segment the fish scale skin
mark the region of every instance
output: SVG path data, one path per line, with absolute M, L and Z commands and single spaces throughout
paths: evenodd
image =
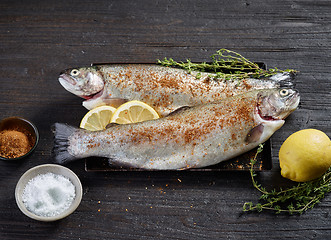
M 182 111 L 160 119 L 133 124 L 115 126 L 101 132 L 91 132 L 83 130 L 77 130 L 69 139 L 69 153 L 75 157 L 82 158 L 93 156 L 108 157 L 115 164 L 147 169 L 177 169 L 196 168 L 216 164 L 250 150 L 267 140 L 273 133 L 283 125 L 284 120 L 270 121 L 264 121 L 258 115 L 256 109 L 258 91 L 253 91 L 248 93 L 229 98 L 223 100 L 186 109 Z M 250 130 L 261 123 L 265 126 L 266 135 L 256 143 L 246 143 L 245 139 Z
M 185 70 L 149 64 L 131 64 L 115 65 L 102 65 L 98 67 L 104 78 L 106 93 L 104 97 L 116 99 L 140 100 L 151 106 L 162 116 L 166 115 L 182 106 L 193 106 L 210 102 L 246 92 L 251 90 L 276 88 L 280 86 L 280 81 L 269 80 L 265 79 L 254 79 L 252 78 L 240 80 L 236 80 L 212 79 L 217 75 L 213 74 L 200 72 L 194 72 L 189 73 Z

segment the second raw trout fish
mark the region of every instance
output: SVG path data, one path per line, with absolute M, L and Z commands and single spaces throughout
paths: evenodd
M 114 124 L 105 130 L 93 132 L 87 130 L 74 128 L 65 124 L 56 123 L 54 131 L 55 135 L 55 143 L 54 150 L 56 162 L 62 164 L 75 160 L 92 156 L 107 157 L 112 164 L 145 169 L 178 169 L 199 168 L 216 164 L 234 157 L 250 150 L 269 139 L 275 131 L 279 129 L 284 123 L 284 119 L 298 107 L 300 97 L 298 92 L 291 89 L 284 88 L 280 89 L 255 90 L 214 102 L 192 107 L 184 107 L 162 118 L 133 124 L 118 125 Z

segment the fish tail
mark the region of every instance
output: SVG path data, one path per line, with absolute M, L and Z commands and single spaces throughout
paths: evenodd
M 280 87 L 293 88 L 295 87 L 295 83 L 294 81 L 295 77 L 295 73 L 291 72 L 284 72 L 282 73 L 278 73 L 269 78 L 272 80 L 278 82 Z
M 78 158 L 72 155 L 68 152 L 69 142 L 69 137 L 78 129 L 74 127 L 66 124 L 60 123 L 55 123 L 52 128 L 53 130 L 54 136 L 54 140 L 53 155 L 55 163 L 61 164 L 65 164 Z

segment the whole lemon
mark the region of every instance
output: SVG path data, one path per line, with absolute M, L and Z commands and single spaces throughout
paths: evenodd
M 322 131 L 314 129 L 305 129 L 294 133 L 287 138 L 282 145 L 279 152 L 279 158 L 281 171 L 281 175 L 284 177 L 297 182 L 303 182 L 312 180 L 322 176 L 331 165 L 331 142 L 328 136 Z

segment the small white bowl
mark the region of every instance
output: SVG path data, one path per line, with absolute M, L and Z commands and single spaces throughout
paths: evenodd
M 82 187 L 81 183 L 79 179 L 75 173 L 69 169 L 60 165 L 54 164 L 43 164 L 45 165 L 40 165 L 32 168 L 25 172 L 21 177 L 18 182 L 16 186 L 15 193 L 16 202 L 20 210 L 27 216 L 33 219 L 47 222 L 59 220 L 66 217 L 75 211 L 79 205 L 81 201 L 82 197 Z M 28 210 L 23 202 L 22 197 L 24 189 L 28 182 L 35 177 L 40 174 L 45 174 L 50 173 L 61 175 L 68 178 L 72 183 L 75 187 L 75 197 L 70 207 L 63 212 L 55 216 L 47 217 L 43 216 L 39 216 L 33 213 Z

